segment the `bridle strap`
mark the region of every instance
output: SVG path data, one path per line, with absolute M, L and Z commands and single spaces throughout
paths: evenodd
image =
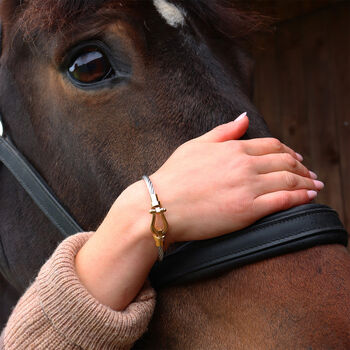
M 62 234 L 64 239 L 69 236 L 78 232 L 83 232 L 83 230 L 60 203 L 45 181 L 40 175 L 16 148 L 10 140 L 10 139 L 4 136 L 3 124 L 0 116 L 0 160 L 9 170 L 37 205 L 46 216 Z M 0 57 L 2 53 L 2 24 L 0 18 Z
M 69 236 L 78 232 L 83 232 L 83 230 L 66 210 L 59 202 L 45 181 L 40 175 L 23 156 L 16 148 L 9 139 L 3 136 L 3 126 L 0 118 L 0 160 L 9 170 L 29 195 L 46 216 L 57 228 L 62 234 L 64 239 Z

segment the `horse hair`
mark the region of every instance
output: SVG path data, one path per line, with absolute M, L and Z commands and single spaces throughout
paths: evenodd
M 118 1 L 108 0 L 17 0 L 3 0 L 0 12 L 2 16 L 7 14 L 8 20 L 13 21 L 14 19 L 18 20 L 20 26 L 26 35 L 40 34 L 42 32 L 48 32 L 52 33 L 66 30 L 67 28 L 74 29 L 81 19 L 84 23 L 88 18 L 92 24 L 97 12 L 103 10 L 103 16 L 105 20 L 112 17 L 117 18 L 122 14 L 129 11 L 133 11 L 133 19 L 137 14 L 139 9 L 152 6 L 152 0 L 122 0 Z M 241 38 L 267 27 L 271 23 L 270 19 L 245 8 L 244 1 L 226 0 L 168 0 L 184 9 L 189 16 L 190 20 L 200 21 L 211 27 L 213 30 L 230 39 Z M 138 13 L 144 13 L 144 10 Z

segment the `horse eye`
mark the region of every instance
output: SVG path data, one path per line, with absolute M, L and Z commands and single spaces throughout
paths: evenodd
M 69 68 L 69 73 L 72 78 L 77 81 L 82 83 L 89 84 L 101 81 L 109 78 L 114 75 L 114 71 L 107 57 L 100 51 L 95 47 L 85 47 L 79 54 L 75 59 L 73 63 Z

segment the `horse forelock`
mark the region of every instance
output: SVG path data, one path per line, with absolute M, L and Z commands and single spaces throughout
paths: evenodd
M 137 17 L 143 21 L 146 7 L 157 9 L 159 13 L 169 24 L 174 26 L 179 23 L 184 24 L 184 13 L 189 20 L 198 20 L 206 24 L 219 33 L 227 38 L 233 39 L 246 36 L 261 29 L 270 23 L 269 19 L 255 12 L 244 10 L 242 6 L 243 1 L 225 0 L 119 0 L 44 0 L 1 0 L 0 5 L 1 17 L 6 16 L 11 22 L 15 18 L 25 33 L 31 35 L 35 33 L 64 31 L 80 25 L 79 20 L 84 21 L 89 18 L 91 24 L 94 20 L 99 21 L 99 12 L 107 22 L 109 16 L 105 17 L 108 10 L 112 16 L 126 15 L 133 17 Z

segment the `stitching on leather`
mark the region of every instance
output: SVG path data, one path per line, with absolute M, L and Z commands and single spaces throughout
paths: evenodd
M 246 234 L 251 232 L 255 232 L 275 225 L 297 219 L 301 219 L 301 217 L 316 215 L 317 215 L 321 213 L 329 214 L 339 219 L 339 218 L 337 214 L 333 209 L 329 208 L 314 208 L 313 207 L 312 212 L 304 213 L 299 213 L 291 214 L 291 216 L 287 218 L 276 219 L 272 222 L 268 223 L 261 223 L 257 225 L 259 226 L 252 229 L 250 228 L 243 229 L 241 230 L 241 234 Z M 222 236 L 220 237 L 212 239 L 218 241 L 224 241 L 228 239 L 224 237 L 226 236 Z M 175 250 L 168 255 L 168 258 L 177 254 L 176 250 Z M 186 246 L 191 245 L 192 242 L 188 242 Z M 184 247 L 184 246 L 178 248 L 181 253 L 181 248 Z M 314 229 L 318 229 L 320 227 L 318 227 Z M 268 241 L 267 243 L 263 243 L 265 244 L 269 243 Z
M 252 232 L 268 227 L 276 225 L 277 223 L 286 222 L 294 220 L 299 220 L 303 218 L 301 217 L 316 215 L 323 211 L 328 211 L 329 215 L 337 215 L 329 210 L 322 210 L 322 208 L 319 212 L 315 213 L 302 213 L 295 217 L 287 219 L 283 219 L 278 221 L 274 223 L 267 224 L 263 227 L 250 231 Z M 249 250 L 259 248 L 271 243 L 276 242 L 289 237 L 294 237 L 291 234 L 287 234 L 261 244 L 247 248 L 236 251 L 235 254 L 241 253 Z M 199 271 L 208 266 L 202 267 L 201 265 L 210 263 L 209 266 L 218 265 L 224 263 L 223 261 L 215 263 L 216 262 L 207 259 L 207 260 L 201 262 L 195 266 L 191 271 L 180 274 L 185 275 L 189 273 L 194 272 L 194 270 Z M 317 230 L 323 228 L 329 230 L 331 229 L 344 230 L 342 226 L 339 225 L 335 226 L 331 226 L 327 227 L 321 226 L 313 227 L 312 230 Z M 229 257 L 231 253 L 216 258 L 216 260 L 224 258 Z M 307 233 L 310 229 L 299 232 L 299 234 Z M 299 237 L 298 240 L 305 237 Z
M 299 220 L 303 217 L 315 215 L 325 212 L 328 213 L 332 215 L 337 215 L 332 209 L 320 208 L 318 209 L 314 209 L 314 212 L 308 213 L 296 213 L 295 216 L 289 218 L 281 219 L 276 219 L 276 221 L 269 223 L 263 223 L 259 224 L 262 225 L 251 230 L 242 230 L 242 233 L 247 232 L 253 232 L 266 228 L 273 226 L 279 223 L 282 223 L 287 222 L 293 220 Z
M 294 220 L 299 220 L 307 216 L 317 215 L 321 213 L 324 213 L 329 214 L 338 218 L 337 214 L 332 209 L 320 208 L 316 208 L 318 209 L 313 209 L 313 212 L 307 213 L 298 213 L 288 218 L 282 219 L 277 219 L 273 222 L 267 223 L 261 223 L 258 227 L 251 229 L 244 229 L 240 231 L 242 235 L 250 233 L 250 232 L 254 232 L 265 229 L 269 227 L 274 226 L 281 223 L 285 223 Z M 291 235 L 290 233 L 289 235 L 285 235 L 268 242 L 267 242 L 263 244 L 267 244 L 280 239 L 285 238 Z M 226 236 L 222 236 L 217 239 L 216 240 L 221 242 L 227 240 Z M 168 255 L 172 256 L 176 255 L 176 251 L 175 251 Z M 261 246 L 261 244 L 257 246 L 252 246 L 250 249 L 260 246 Z M 324 226 L 320 227 L 315 227 L 314 229 L 324 228 L 322 227 Z M 248 249 L 244 249 L 236 252 L 240 252 L 246 250 Z M 304 231 L 300 232 L 301 233 L 307 232 L 309 230 Z

